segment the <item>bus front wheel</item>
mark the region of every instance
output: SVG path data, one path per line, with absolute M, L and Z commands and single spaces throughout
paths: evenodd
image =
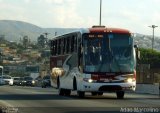
M 94 96 L 98 95 L 98 92 L 91 92 L 91 95 Z
M 97 96 L 95 95 L 102 96 L 103 94 L 103 92 L 91 92 L 92 96 Z
M 117 91 L 116 94 L 117 95 L 117 99 L 123 99 L 124 97 L 124 91 Z
M 103 92 L 98 92 L 98 95 L 101 96 L 103 95 Z

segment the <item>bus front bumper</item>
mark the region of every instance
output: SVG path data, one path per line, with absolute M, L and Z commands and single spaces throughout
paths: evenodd
M 82 86 L 81 87 L 83 91 L 90 92 L 94 91 L 103 92 L 109 92 L 124 91 L 135 91 L 136 87 L 136 82 L 128 83 L 94 83 L 90 82 L 92 83 L 88 82 L 84 82 Z

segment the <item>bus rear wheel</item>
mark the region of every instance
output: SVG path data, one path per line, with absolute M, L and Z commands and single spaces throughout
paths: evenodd
M 124 97 L 124 91 L 117 91 L 116 94 L 117 95 L 117 99 L 123 99 Z
M 98 92 L 98 95 L 101 96 L 103 95 L 103 92 Z
M 77 85 L 76 78 L 74 76 L 73 83 L 73 90 L 77 90 Z
M 85 96 L 85 92 L 83 91 L 77 91 L 77 94 L 79 98 L 84 98 Z
M 61 96 L 63 96 L 65 93 L 64 89 L 60 88 L 59 87 L 58 94 Z
M 64 93 L 66 96 L 70 96 L 71 92 L 71 90 L 67 89 L 65 89 Z

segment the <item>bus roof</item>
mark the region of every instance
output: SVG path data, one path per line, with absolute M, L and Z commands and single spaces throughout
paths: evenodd
M 80 28 L 70 32 L 60 35 L 54 37 L 53 40 L 54 40 L 60 37 L 60 36 L 64 36 L 69 34 L 72 33 L 80 32 L 81 34 L 86 33 L 121 33 L 128 34 L 132 33 L 128 30 L 120 28 L 113 28 L 99 27 L 95 27 L 91 28 Z
M 89 28 L 89 32 L 92 33 L 100 32 L 101 33 L 123 33 L 127 34 L 131 32 L 130 31 L 125 29 L 117 28 L 103 28 L 97 27 L 99 28 Z

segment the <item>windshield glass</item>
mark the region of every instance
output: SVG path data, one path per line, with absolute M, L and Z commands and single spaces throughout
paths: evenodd
M 25 77 L 24 80 L 32 80 L 34 78 L 29 77 Z
M 45 76 L 44 79 L 50 79 L 50 76 Z
M 133 40 L 129 34 L 115 34 L 111 33 L 113 34 L 100 34 L 102 35 L 96 34 L 84 34 L 83 37 L 84 55 L 84 71 L 87 72 L 133 72 L 134 68 L 133 48 Z
M 19 80 L 21 78 L 12 78 L 15 80 Z

